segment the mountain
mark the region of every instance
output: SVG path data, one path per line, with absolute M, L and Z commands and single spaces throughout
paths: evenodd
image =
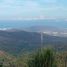
M 67 37 L 52 36 L 51 35 L 43 34 L 42 32 L 43 36 L 43 42 L 41 46 L 41 34 L 39 32 L 35 32 L 25 31 L 17 29 L 9 29 L 11 30 L 7 30 L 3 31 L 5 30 L 0 30 L 0 50 L 7 52 L 14 55 L 18 55 L 19 53 L 30 52 L 36 49 L 41 47 L 42 45 L 42 47 L 45 46 L 45 47 L 50 45 L 61 51 L 62 50 L 67 50 Z
M 53 36 L 56 36 L 67 37 L 67 29 L 65 28 L 58 28 L 51 26 L 47 26 L 41 25 L 43 26 L 39 25 L 41 26 L 32 26 L 28 28 L 24 29 L 27 31 L 34 32 L 38 32 L 46 34 Z

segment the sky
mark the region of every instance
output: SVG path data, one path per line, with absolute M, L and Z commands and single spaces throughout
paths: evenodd
M 67 19 L 67 0 L 0 0 L 0 20 L 13 20 L 13 19 L 17 20 L 21 20 L 26 19 L 26 20 L 33 19 Z

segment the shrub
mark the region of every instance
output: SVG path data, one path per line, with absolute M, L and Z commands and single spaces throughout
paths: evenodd
M 56 67 L 55 61 L 54 57 L 55 59 L 54 54 L 54 52 L 50 49 L 46 49 L 42 48 L 44 49 L 39 49 L 32 57 L 29 61 L 28 59 L 28 67 Z

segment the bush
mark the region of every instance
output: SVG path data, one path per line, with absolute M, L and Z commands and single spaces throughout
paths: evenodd
M 39 49 L 32 57 L 29 61 L 28 59 L 28 67 L 56 67 L 55 61 L 54 57 L 55 59 L 54 54 L 54 52 L 50 49 Z

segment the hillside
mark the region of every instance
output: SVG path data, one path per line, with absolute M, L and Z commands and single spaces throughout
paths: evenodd
M 67 37 L 67 29 L 66 28 L 62 28 L 51 26 L 39 25 L 35 25 L 37 26 L 32 26 L 25 29 L 26 31 L 35 32 L 40 32 L 50 35 L 54 36 Z
M 41 47 L 41 34 L 40 33 L 32 32 L 28 32 L 20 30 L 12 30 L 4 31 L 0 30 L 0 50 L 3 50 L 12 54 L 17 54 L 22 52 L 23 53 L 29 51 L 31 51 L 37 48 Z M 67 37 L 64 37 L 52 36 L 45 34 L 43 34 L 43 46 L 47 46 L 50 45 L 56 48 L 56 49 L 63 50 L 67 50 Z

